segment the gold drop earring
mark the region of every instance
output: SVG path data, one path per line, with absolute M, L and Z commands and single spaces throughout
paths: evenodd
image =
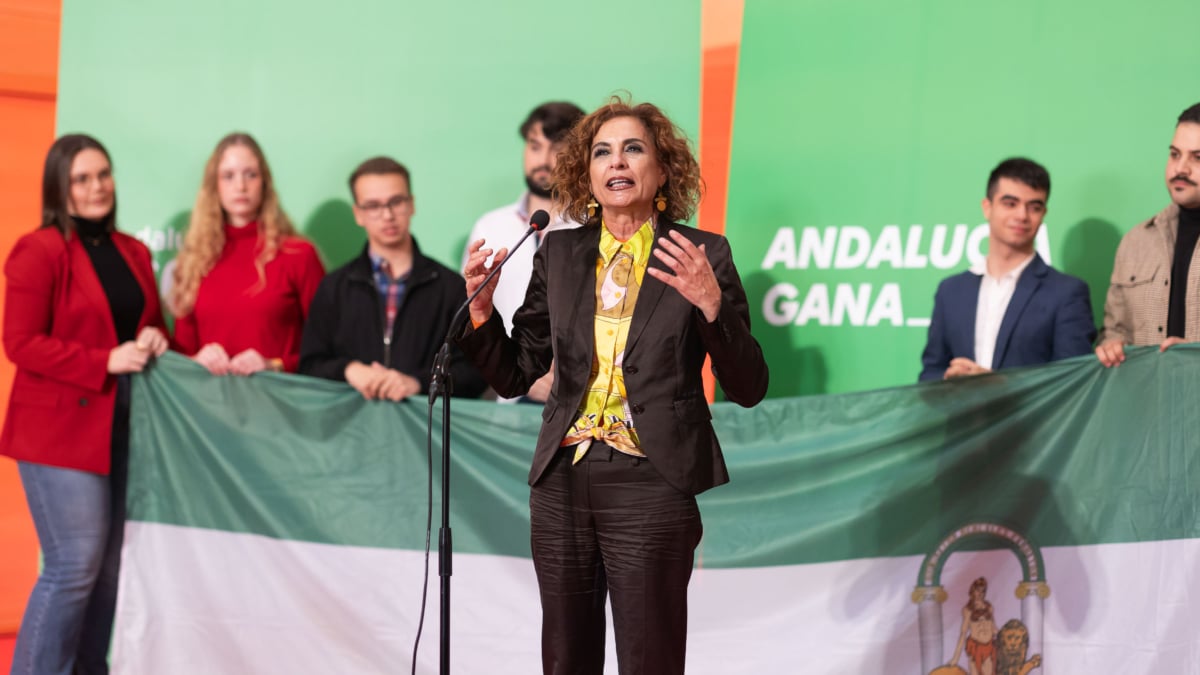
M 595 216 L 597 208 L 600 206 L 595 200 L 593 195 L 590 200 L 587 204 L 587 217 L 590 221 Z

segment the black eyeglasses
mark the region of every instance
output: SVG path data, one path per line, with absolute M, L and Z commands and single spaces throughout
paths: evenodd
M 364 212 L 369 218 L 378 218 L 382 217 L 385 209 L 395 215 L 399 209 L 411 201 L 411 195 L 398 195 L 393 197 L 384 203 L 373 201 L 360 204 L 357 207 Z

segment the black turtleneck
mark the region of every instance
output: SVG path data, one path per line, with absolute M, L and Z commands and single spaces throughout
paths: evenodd
M 75 231 L 86 251 L 107 297 L 119 343 L 135 339 L 145 301 L 142 290 L 127 263 L 116 247 L 109 232 L 105 228 L 103 222 L 89 220 L 74 216 Z
M 1186 295 L 1188 283 L 1188 271 L 1197 243 L 1200 239 L 1200 209 L 1179 208 L 1179 225 L 1176 238 L 1172 271 L 1167 327 L 1167 337 L 1185 337 L 1186 318 Z

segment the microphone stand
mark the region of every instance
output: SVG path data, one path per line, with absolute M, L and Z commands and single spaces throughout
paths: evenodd
M 450 401 L 453 389 L 453 377 L 450 370 L 450 357 L 451 343 L 461 331 L 467 317 L 470 304 L 500 271 L 511 257 L 507 256 L 500 263 L 493 266 L 482 283 L 457 310 L 451 321 L 443 343 L 436 356 L 432 365 L 428 405 L 431 412 L 439 396 L 443 400 L 442 433 L 441 520 L 439 531 L 438 550 L 440 586 L 440 675 L 450 675 L 450 613 L 452 562 L 453 555 L 451 530 L 449 522 L 450 500 Z M 545 211 L 539 210 L 533 214 L 528 230 L 509 253 L 516 251 L 534 232 L 546 226 L 550 218 Z

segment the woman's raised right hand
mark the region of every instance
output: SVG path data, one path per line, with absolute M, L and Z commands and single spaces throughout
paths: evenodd
M 486 240 L 480 239 L 470 244 L 468 251 L 469 255 L 464 271 L 466 283 L 466 292 L 468 297 L 481 286 L 488 273 L 503 261 L 507 255 L 508 249 L 502 248 L 496 252 L 490 266 L 486 263 L 493 252 L 491 248 L 483 248 Z M 501 274 L 498 273 L 469 305 L 470 317 L 474 325 L 480 325 L 489 319 L 493 311 L 493 295 Z

